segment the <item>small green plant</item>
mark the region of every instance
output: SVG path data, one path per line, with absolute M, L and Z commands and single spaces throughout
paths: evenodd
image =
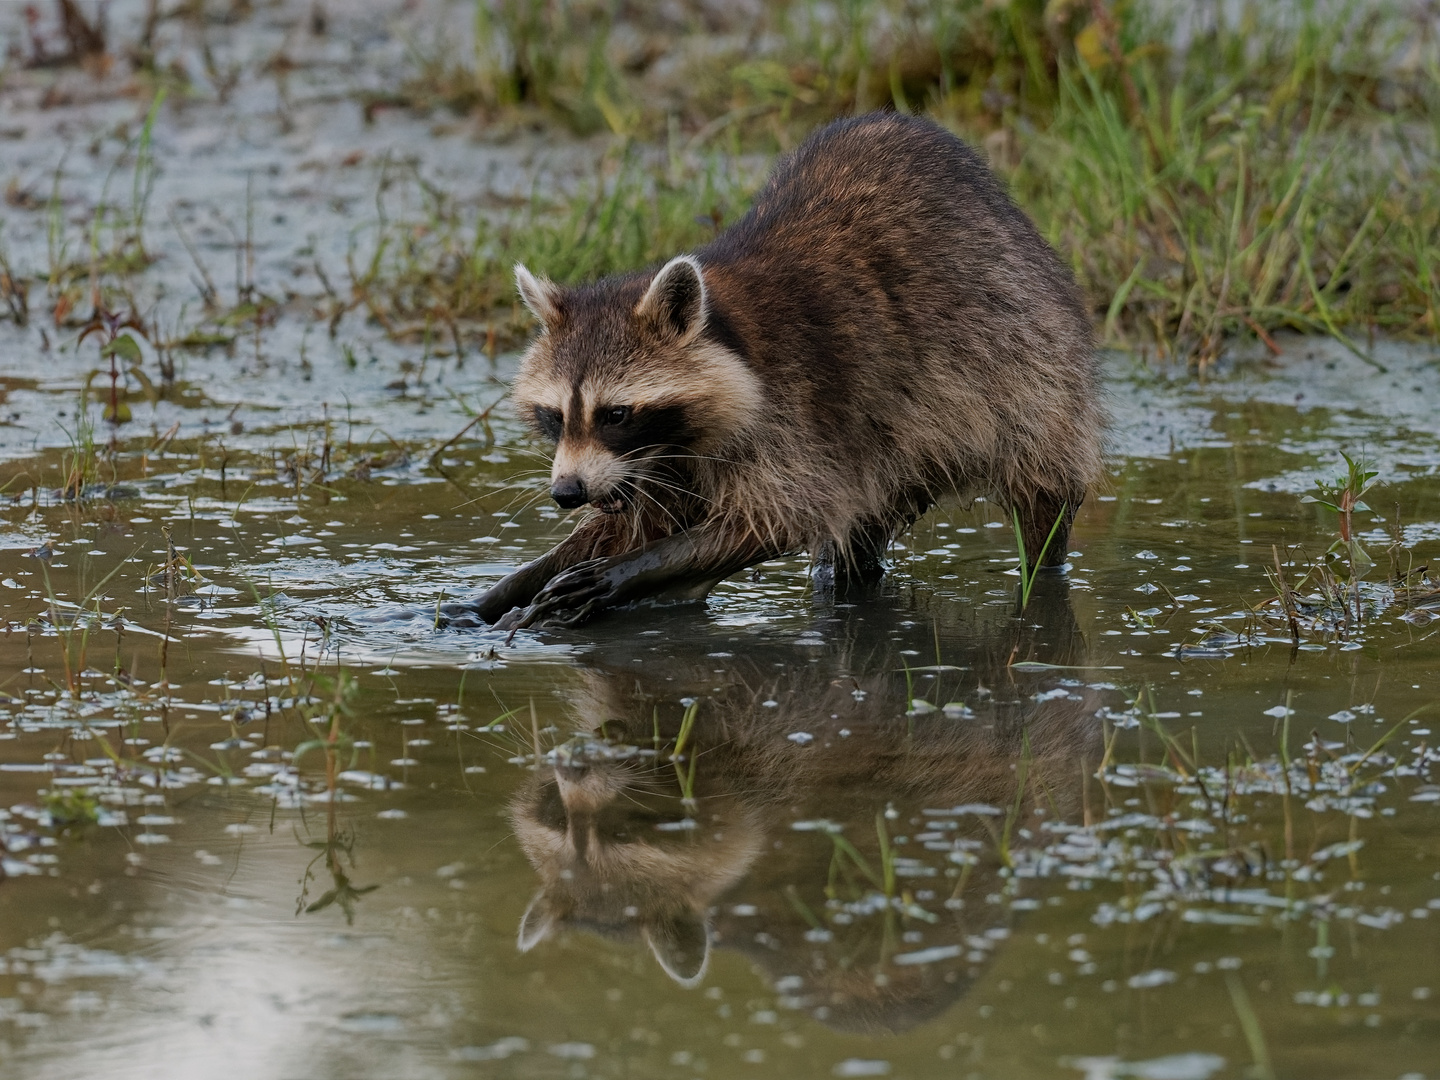
M 1016 786 L 1014 798 L 1007 810 L 1002 828 L 996 833 L 987 821 L 985 826 L 991 829 L 996 845 L 997 854 L 1002 864 L 1008 868 L 1013 868 L 1014 864 L 1011 841 L 1022 811 L 1033 757 L 1027 732 L 1022 739 L 1022 752 L 1016 764 Z
M 301 892 L 297 899 L 296 915 L 316 913 L 337 905 L 343 912 L 348 925 L 353 925 L 357 901 L 379 887 L 378 883 L 361 887 L 353 884 L 346 870 L 345 861 L 353 868 L 355 838 L 353 832 L 335 829 L 333 812 L 327 819 L 329 826 L 326 837 L 320 840 L 301 841 L 302 846 L 318 852 L 304 870 L 301 881 Z M 314 866 L 322 861 L 332 880 L 332 886 L 313 902 L 307 902 L 309 886 L 316 876 Z
M 1239 975 L 1232 971 L 1226 971 L 1226 984 L 1232 1004 L 1252 1057 L 1253 1063 L 1249 1075 L 1260 1080 L 1275 1080 L 1276 1076 L 1257 1013 L 1253 1007 Z
M 136 144 L 135 166 L 132 177 L 131 210 L 131 235 L 129 239 L 142 263 L 148 263 L 152 259 L 145 250 L 144 235 L 146 215 L 157 172 L 153 152 L 153 134 L 154 126 L 167 95 L 167 89 L 162 86 L 155 95 L 148 110 Z
M 1339 516 L 1339 538 L 1330 550 L 1343 549 L 1352 567 L 1369 566 L 1373 562 L 1353 533 L 1353 513 L 1371 511 L 1362 498 L 1374 485 L 1379 474 L 1378 470 L 1368 470 L 1363 453 L 1355 460 L 1342 450 L 1341 455 L 1346 464 L 1346 474 L 1330 482 L 1315 481 L 1319 493 L 1303 496 L 1301 502 L 1317 504 L 1333 511 Z
M 842 875 L 856 896 L 861 894 L 853 871 L 858 871 L 875 889 L 883 892 L 886 880 L 872 868 L 869 862 L 848 839 L 843 836 L 838 825 L 823 829 L 831 842 L 833 848 L 825 892 L 827 899 L 835 900 L 840 898 L 837 886 Z
M 104 419 L 115 425 L 127 422 L 132 418 L 131 410 L 121 391 L 121 371 L 118 365 L 122 360 L 126 366 L 125 376 L 138 378 L 144 385 L 149 381 L 140 369 L 143 356 L 136 338 L 150 340 L 146 329 L 135 314 L 124 316 L 100 306 L 79 336 L 80 342 L 94 334 L 101 335 L 100 354 L 102 360 L 108 361 L 108 375 L 110 382 L 109 398 L 104 410 Z M 92 372 L 91 378 L 102 373 Z
M 14 323 L 18 326 L 24 327 L 28 324 L 29 312 L 28 299 L 29 281 L 15 273 L 9 261 L 4 247 L 0 244 L 0 298 Z
M 694 795 L 694 782 L 697 756 L 693 753 L 688 756 L 688 769 L 681 767 L 687 763 L 686 751 L 698 712 L 699 700 L 690 702 L 683 715 L 674 750 L 670 756 L 682 794 L 682 804 L 688 812 L 693 812 L 697 804 Z
M 1064 520 L 1069 505 L 1063 505 L 1036 557 L 1035 566 L 1029 564 L 1018 507 L 1012 510 L 1012 521 L 1019 559 L 1020 589 L 1020 607 L 1022 611 L 1027 607 L 1035 582 L 1044 563 L 1045 556 L 1054 540 Z
M 70 444 L 69 450 L 62 453 L 60 466 L 63 479 L 60 489 L 60 498 L 70 502 L 82 502 L 87 498 L 87 494 L 99 481 L 99 458 L 95 442 L 94 423 L 90 416 L 86 396 L 82 394 L 76 410 L 76 423 L 73 430 L 60 425 Z
M 49 819 L 51 827 L 61 832 L 82 828 L 98 823 L 100 815 L 100 803 L 88 790 L 77 788 L 50 788 L 42 798 L 42 805 Z
M 893 899 L 897 894 L 896 854 L 891 844 L 887 829 L 885 811 L 876 813 L 875 822 L 882 873 L 882 890 L 887 899 Z
M 60 642 L 65 689 L 77 701 L 82 694 L 84 674 L 88 666 L 88 653 L 91 630 L 104 622 L 101 604 L 104 589 L 130 560 L 126 558 L 92 587 L 90 591 L 76 604 L 61 601 L 54 589 L 47 562 L 40 560 L 46 597 L 50 610 L 50 621 Z M 62 613 L 62 609 L 68 609 L 68 613 Z
M 353 923 L 356 901 L 379 886 L 354 886 L 345 868 L 345 861 L 354 866 L 354 834 L 340 827 L 338 816 L 338 777 L 343 768 L 353 768 L 357 757 L 356 740 L 342 727 L 342 720 L 351 715 L 353 701 L 359 689 L 354 677 L 341 667 L 332 678 L 311 673 L 310 687 L 320 695 L 315 701 L 323 710 L 317 715 L 304 715 L 305 723 L 315 735 L 295 748 L 292 765 L 298 768 L 302 758 L 312 750 L 323 751 L 326 788 L 326 833 L 324 839 L 301 841 L 302 845 L 317 852 L 302 876 L 296 914 L 317 912 L 336 904 L 341 908 L 348 923 Z M 315 865 L 322 862 L 332 878 L 333 885 L 315 901 L 308 902 L 308 886 L 315 876 Z M 342 751 L 348 756 L 345 764 L 341 762 Z

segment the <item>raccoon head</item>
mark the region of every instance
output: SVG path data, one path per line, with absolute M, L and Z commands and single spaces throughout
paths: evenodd
M 562 509 L 590 504 L 609 514 L 623 511 L 642 494 L 675 489 L 686 459 L 715 454 L 760 413 L 761 381 L 741 355 L 720 341 L 735 339 L 711 308 L 703 269 L 693 256 L 676 256 L 654 275 L 612 279 L 585 286 L 564 289 L 516 264 L 515 273 L 519 295 L 543 325 L 541 333 L 523 358 L 513 393 L 517 414 L 539 435 L 555 444 L 551 493 Z

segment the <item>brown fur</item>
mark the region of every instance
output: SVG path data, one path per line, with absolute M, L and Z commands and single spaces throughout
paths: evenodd
M 1070 520 L 1099 473 L 1103 425 L 1090 326 L 1072 277 L 972 150 L 946 131 L 924 120 L 879 114 L 829 125 L 779 164 L 747 215 L 714 242 L 663 267 L 565 289 L 517 268 L 517 285 L 545 327 L 524 358 L 513 396 L 520 417 L 556 438 L 555 493 L 611 512 L 585 521 L 542 565 L 480 602 L 487 619 L 536 600 L 518 625 L 569 613 L 571 622 L 601 606 L 670 591 L 700 595 L 726 574 L 775 555 L 805 550 L 861 577 L 875 574 L 887 544 L 940 497 L 988 495 L 1019 514 L 1029 559 L 1036 561 L 1057 517 L 1062 524 L 1043 561 L 1063 562 Z M 615 561 L 660 544 L 644 573 Z M 612 564 L 563 574 L 601 551 Z M 630 412 L 607 427 L 616 406 Z

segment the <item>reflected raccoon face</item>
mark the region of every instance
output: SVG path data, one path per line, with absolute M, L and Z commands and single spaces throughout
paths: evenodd
M 763 832 L 754 817 L 732 799 L 702 800 L 691 808 L 682 802 L 673 770 L 633 758 L 629 761 L 557 765 L 552 773 L 540 775 L 511 802 L 510 818 L 525 854 L 536 869 L 542 883 L 521 921 L 516 944 L 526 952 L 566 927 L 584 928 L 610 937 L 642 937 L 664 970 L 681 985 L 694 986 L 703 976 L 708 960 L 711 936 L 706 912 L 715 899 L 744 875 L 763 848 Z
M 701 267 L 692 257 L 682 256 L 672 260 L 647 283 L 642 277 L 566 291 L 516 266 L 517 285 L 528 306 L 543 322 L 543 330 L 524 358 L 513 392 L 518 416 L 555 447 L 551 494 L 562 508 L 573 509 L 589 503 L 606 513 L 620 513 L 642 496 L 676 488 L 681 461 L 694 455 L 710 453 L 753 420 L 762 406 L 760 381 L 740 354 L 718 342 L 718 319 L 709 311 Z

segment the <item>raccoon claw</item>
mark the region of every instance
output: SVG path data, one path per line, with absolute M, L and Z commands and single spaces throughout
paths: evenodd
M 525 610 L 509 613 L 495 627 L 509 629 L 513 632 L 537 625 L 575 627 L 586 621 L 600 608 L 620 601 L 620 582 L 614 574 L 615 559 L 595 559 L 577 565 L 553 578 Z
M 436 629 L 467 629 L 482 628 L 486 626 L 486 622 L 474 603 L 461 601 L 440 604 L 435 610 L 434 621 Z
M 546 619 L 546 625 L 555 627 L 572 628 L 580 626 L 589 621 L 594 613 L 607 605 L 604 598 L 598 598 L 589 601 L 572 614 L 563 617 L 557 616 Z
M 519 607 L 515 607 L 495 620 L 489 629 L 497 631 L 510 631 L 512 639 L 514 631 L 522 628 L 517 624 L 528 609 Z

